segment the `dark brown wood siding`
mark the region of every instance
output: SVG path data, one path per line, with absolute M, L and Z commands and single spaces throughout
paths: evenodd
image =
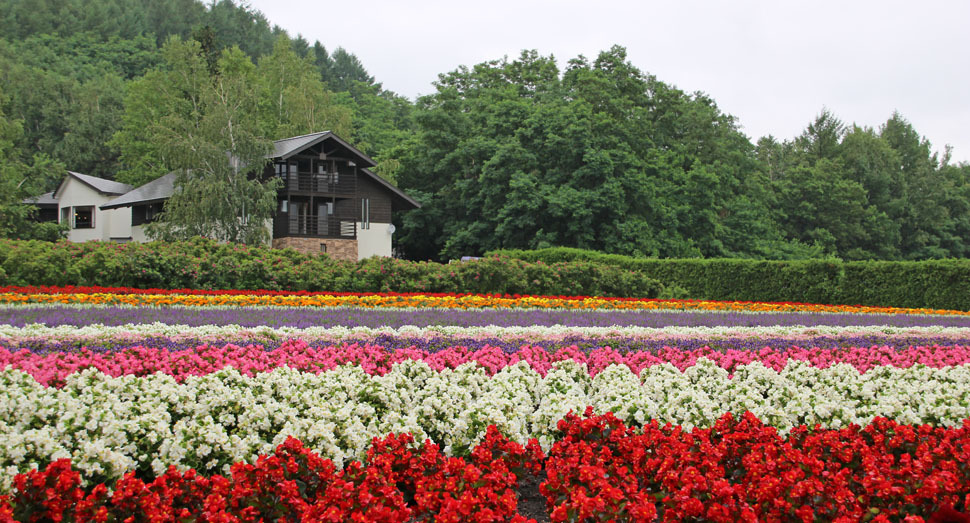
M 352 197 L 347 199 L 337 199 L 335 202 L 335 208 L 334 213 L 338 218 L 347 219 L 355 219 L 359 220 L 359 204 Z
M 391 218 L 392 202 L 391 197 L 387 189 L 373 182 L 366 174 L 358 173 L 358 221 L 360 218 L 360 199 L 366 198 L 370 198 L 370 221 L 380 223 L 391 223 Z

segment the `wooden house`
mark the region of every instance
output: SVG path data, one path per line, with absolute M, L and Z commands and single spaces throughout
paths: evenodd
M 392 212 L 414 209 L 421 206 L 402 191 L 368 169 L 377 165 L 374 161 L 332 133 L 322 132 L 275 141 L 271 164 L 267 167 L 268 175 L 280 177 L 282 183 L 278 195 L 278 209 L 273 221 L 273 246 L 280 248 L 291 247 L 302 252 L 326 252 L 340 259 L 361 259 L 373 256 L 391 256 Z

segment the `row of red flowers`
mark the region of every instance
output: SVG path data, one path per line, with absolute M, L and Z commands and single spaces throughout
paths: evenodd
M 737 419 L 726 413 L 712 428 L 687 431 L 654 421 L 640 429 L 627 427 L 613 415 L 594 416 L 589 408 L 583 417 L 570 414 L 558 424 L 564 434 L 553 446 L 544 466 L 549 478 L 539 487 L 552 509 L 552 521 L 652 521 L 659 516 L 664 521 L 837 521 L 925 521 L 970 521 L 970 516 L 958 512 L 970 505 L 970 419 L 960 428 L 903 425 L 880 417 L 864 428 L 853 426 L 839 430 L 796 428 L 784 439 L 749 412 Z
M 970 501 L 970 419 L 960 428 L 903 425 L 881 418 L 864 428 L 852 427 L 840 430 L 798 428 L 784 439 L 749 413 L 737 419 L 727 414 L 711 428 L 688 431 L 654 422 L 639 430 L 626 427 L 612 415 L 593 416 L 589 410 L 582 417 L 571 414 L 559 423 L 561 437 L 545 457 L 534 440 L 524 447 L 504 438 L 493 426 L 467 459 L 444 457 L 432 443 L 415 446 L 409 434 L 375 439 L 364 464 L 353 463 L 340 471 L 292 438 L 253 465 L 235 464 L 229 477 L 205 477 L 173 469 L 149 482 L 130 474 L 115 484 L 111 493 L 104 484 L 83 490 L 67 459 L 16 477 L 12 496 L 0 499 L 0 521 L 219 521 L 362 521 L 389 522 L 528 521 L 517 513 L 516 484 L 524 473 L 538 473 L 544 465 L 548 478 L 540 485 L 553 521 L 895 521 L 920 522 L 970 521 L 964 512 Z
M 68 286 L 0 286 L 0 293 L 53 294 L 140 294 L 163 295 L 236 295 L 273 296 L 370 296 L 402 297 L 413 296 L 446 297 L 478 296 L 512 298 L 530 297 L 581 300 L 591 298 L 590 296 L 542 296 L 511 294 L 438 293 L 430 292 L 341 292 L 319 291 L 294 291 L 258 289 L 252 290 L 228 289 L 172 289 L 119 287 L 80 286 L 66 285 Z M 657 299 L 618 297 L 603 297 L 602 300 L 619 301 L 643 300 L 654 301 L 666 301 Z M 692 300 L 675 300 L 679 301 L 694 301 Z
M 290 437 L 273 455 L 260 457 L 255 464 L 236 463 L 228 476 L 203 477 L 190 470 L 183 473 L 171 467 L 166 474 L 147 482 L 131 473 L 118 480 L 111 493 L 103 483 L 89 489 L 80 488 L 80 478 L 67 459 L 58 460 L 42 470 L 16 476 L 12 496 L 0 498 L 0 521 L 61 522 L 113 521 L 204 522 L 304 521 L 309 522 L 403 522 L 415 519 L 438 522 L 505 522 L 526 523 L 527 519 L 517 514 L 517 497 L 514 489 L 518 477 L 529 469 L 537 472 L 544 455 L 535 441 L 524 447 L 505 438 L 493 426 L 468 459 L 446 457 L 431 443 L 415 446 L 411 435 L 392 435 L 372 443 L 365 465 L 355 461 L 338 472 L 332 462 L 303 447 L 299 441 Z

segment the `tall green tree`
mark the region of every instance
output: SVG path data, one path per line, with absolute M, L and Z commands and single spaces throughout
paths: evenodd
M 208 9 L 202 18 L 202 24 L 212 27 L 216 35 L 216 40 L 221 47 L 237 46 L 251 57 L 258 57 L 271 52 L 276 35 L 269 22 L 262 13 L 242 3 L 237 4 L 232 0 L 217 0 L 208 5 Z
M 276 178 L 260 179 L 272 144 L 261 135 L 258 114 L 258 96 L 251 87 L 256 81 L 256 69 L 249 58 L 238 47 L 224 51 L 218 63 L 218 74 L 209 78 L 204 61 L 198 52 L 182 55 L 193 62 L 181 70 L 200 73 L 197 105 L 187 117 L 177 113 L 167 114 L 151 127 L 150 131 L 163 156 L 176 171 L 175 192 L 167 202 L 159 220 L 148 225 L 148 234 L 153 237 L 168 240 L 200 236 L 212 237 L 220 240 L 253 244 L 263 243 L 270 238 L 268 224 L 275 209 L 277 184 Z M 198 50 L 198 43 L 188 43 L 189 47 Z
M 353 54 L 341 47 L 337 47 L 329 56 L 329 65 L 325 68 L 321 68 L 321 73 L 326 75 L 323 78 L 330 88 L 336 91 L 350 91 L 356 82 L 361 82 L 367 85 L 373 85 L 379 88 L 381 86 L 375 83 L 375 78 L 368 73 L 360 60 Z
M 938 157 L 932 151 L 930 142 L 919 135 L 909 122 L 897 112 L 881 128 L 880 135 L 898 156 L 898 176 L 900 180 L 900 192 L 905 198 L 902 211 L 897 219 L 900 223 L 901 249 L 904 257 L 910 259 L 942 258 L 952 255 L 947 245 L 951 240 L 946 239 L 951 216 L 944 199 L 948 194 L 959 194 L 961 188 L 953 187 L 941 171 Z
M 272 53 L 260 58 L 256 73 L 259 90 L 259 105 L 263 136 L 273 139 L 278 139 L 326 130 L 332 131 L 340 136 L 351 137 L 351 110 L 337 104 L 333 95 L 321 80 L 312 56 L 300 57 L 293 49 L 292 41 L 284 35 L 279 35 Z
M 759 142 L 759 157 L 763 158 L 770 173 L 770 186 L 774 194 L 773 209 L 786 237 L 797 242 L 815 246 L 827 255 L 851 259 L 875 259 L 896 257 L 898 250 L 898 228 L 887 212 L 892 205 L 883 193 L 891 184 L 879 167 L 891 159 L 891 151 L 871 133 L 853 126 L 850 130 L 831 112 L 824 108 L 801 134 L 790 142 L 779 144 L 772 139 Z
M 168 151 L 157 140 L 158 129 L 164 129 L 168 120 L 189 121 L 203 117 L 205 106 L 202 93 L 212 85 L 212 76 L 199 42 L 173 37 L 162 48 L 162 64 L 129 84 L 124 104 L 125 111 L 121 119 L 121 127 L 112 137 L 109 144 L 120 152 L 120 160 L 123 166 L 116 176 L 117 180 L 137 187 L 162 176 L 176 168 L 176 161 L 168 156 Z

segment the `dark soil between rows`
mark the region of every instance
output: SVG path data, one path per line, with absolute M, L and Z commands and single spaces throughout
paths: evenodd
M 549 513 L 546 506 L 546 500 L 540 493 L 539 486 L 546 478 L 546 474 L 544 470 L 538 475 L 530 474 L 519 479 L 517 492 L 519 497 L 517 510 L 519 514 L 525 517 L 534 519 L 539 523 L 547 523 L 551 521 Z

